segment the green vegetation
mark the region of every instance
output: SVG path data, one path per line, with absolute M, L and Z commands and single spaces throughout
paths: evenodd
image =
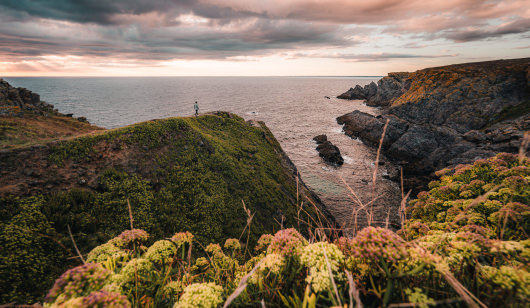
M 72 137 L 83 134 L 102 130 L 102 128 L 97 127 L 70 117 L 53 115 L 45 116 L 41 116 L 29 113 L 27 113 L 22 116 L 0 116 L 0 149 L 26 146 L 38 143 L 48 142 L 61 139 L 67 137 Z M 4 109 L 8 108 L 16 110 L 21 108 L 17 107 L 0 107 L 0 112 Z
M 248 250 L 236 239 L 229 239 L 223 244 L 195 245 L 197 239 L 188 232 L 180 232 L 155 242 L 148 248 L 143 245 L 148 243 L 147 233 L 141 230 L 128 230 L 89 253 L 89 263 L 65 272 L 57 281 L 46 297 L 47 304 L 52 307 L 95 306 L 102 303 L 139 307 L 217 307 L 226 301 L 236 306 L 299 307 L 355 306 L 362 303 L 363 307 L 426 307 L 436 305 L 447 307 L 524 307 L 530 301 L 530 241 L 528 237 L 530 218 L 528 203 L 530 191 L 530 160 L 505 153 L 490 159 L 439 171 L 440 181 L 431 182 L 431 190 L 420 194 L 418 199 L 411 201 L 408 209 L 412 216 L 397 234 L 388 229 L 368 227 L 360 231 L 351 239 L 342 237 L 333 241 L 327 238 L 304 237 L 294 229 L 283 229 L 272 235 L 262 235 L 253 250 Z
M 284 227 L 298 226 L 305 231 L 317 221 L 326 219 L 301 195 L 307 193 L 301 190 L 298 197 L 295 177 L 286 166 L 280 146 L 266 127 L 253 127 L 237 116 L 221 113 L 194 118 L 176 118 L 152 121 L 81 137 L 54 144 L 48 159 L 50 164 L 58 168 L 75 165 L 98 168 L 97 189 L 77 188 L 66 191 L 32 197 L 7 197 L 0 200 L 0 278 L 6 282 L 0 285 L 0 303 L 8 302 L 31 303 L 41 299 L 57 277 L 69 267 L 80 264 L 68 233 L 69 226 L 82 254 L 86 255 L 91 249 L 111 239 L 130 226 L 128 201 L 131 207 L 135 227 L 143 229 L 150 233 L 153 239 L 161 239 L 183 231 L 194 233 L 197 249 L 212 242 L 220 242 L 230 238 L 239 238 L 245 229 L 244 241 L 254 245 L 261 234 L 277 231 L 283 222 Z M 111 162 L 109 167 L 101 168 L 104 162 Z M 244 228 L 250 218 L 252 222 L 250 228 Z M 104 158 L 93 163 L 96 156 Z

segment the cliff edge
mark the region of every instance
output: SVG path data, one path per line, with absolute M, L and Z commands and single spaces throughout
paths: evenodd
M 470 63 L 423 69 L 412 73 L 392 73 L 381 79 L 378 83 L 351 89 L 339 97 L 349 99 L 365 99 L 367 104 L 386 108 L 381 116 L 375 117 L 359 111 L 355 111 L 337 118 L 338 123 L 344 125 L 344 132 L 351 137 L 359 138 L 364 142 L 375 146 L 379 141 L 385 122 L 389 121 L 383 145 L 383 153 L 403 166 L 405 173 L 407 186 L 411 188 L 424 189 L 428 179 L 432 176 L 434 171 L 459 164 L 470 163 L 477 159 L 490 157 L 500 152 L 518 152 L 525 133 L 530 127 L 530 58 Z
M 7 82 L 0 78 L 0 149 L 9 148 L 58 140 L 67 137 L 72 137 L 91 132 L 102 130 L 102 128 L 92 125 L 83 117 L 73 118 L 71 114 L 66 115 L 61 113 L 52 105 L 40 100 L 40 95 L 23 88 L 17 88 L 13 87 Z

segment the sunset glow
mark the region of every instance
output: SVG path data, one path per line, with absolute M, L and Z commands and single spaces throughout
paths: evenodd
M 530 2 L 522 0 L 496 1 L 470 0 L 424 1 L 368 0 L 359 1 L 333 0 L 233 0 L 139 1 L 5 0 L 0 3 L 0 76 L 257 76 L 336 75 L 383 75 L 390 71 L 407 71 L 446 64 L 530 56 Z

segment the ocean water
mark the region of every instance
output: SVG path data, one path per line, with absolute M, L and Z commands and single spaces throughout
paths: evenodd
M 335 118 L 356 109 L 376 115 L 379 110 L 365 105 L 360 101 L 339 100 L 335 97 L 358 84 L 362 86 L 380 78 L 363 77 L 129 77 L 87 78 L 33 78 L 3 78 L 13 86 L 26 88 L 41 95 L 41 99 L 52 104 L 63 113 L 73 113 L 75 117 L 84 116 L 93 124 L 107 128 L 113 128 L 153 119 L 178 116 L 189 116 L 194 113 L 193 104 L 198 101 L 201 113 L 219 110 L 233 112 L 249 120 L 253 119 L 265 121 L 285 151 L 298 168 L 304 182 L 319 195 L 341 225 L 348 227 L 353 221 L 352 212 L 360 203 L 367 204 L 373 198 L 372 177 L 374 168 L 375 152 L 360 142 L 345 136 Z M 386 163 L 380 170 L 375 191 L 377 198 L 374 204 L 379 221 L 390 215 L 392 222 L 396 215 L 386 213 L 398 205 L 400 192 L 396 184 L 382 178 L 382 174 L 396 171 L 392 164 Z M 318 155 L 312 137 L 325 133 L 331 142 L 338 146 L 345 160 L 345 164 L 338 168 L 327 166 Z M 352 196 L 352 190 L 357 197 Z

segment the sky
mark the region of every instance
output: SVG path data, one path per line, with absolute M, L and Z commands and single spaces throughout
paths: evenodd
M 0 0 L 0 77 L 17 76 L 380 76 L 395 71 L 412 71 L 423 68 L 458 63 L 514 58 L 530 57 L 530 0 L 487 1 L 481 0 L 189 0 Z

